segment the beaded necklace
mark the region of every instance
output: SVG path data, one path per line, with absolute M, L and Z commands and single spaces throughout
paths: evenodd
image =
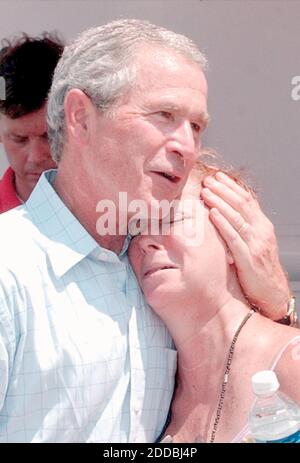
M 224 399 L 228 382 L 230 369 L 234 353 L 235 345 L 239 335 L 242 329 L 246 323 L 248 321 L 255 311 L 252 308 L 249 313 L 245 316 L 235 333 L 229 349 L 225 370 L 223 381 L 221 387 L 221 391 L 219 400 L 216 412 L 216 415 L 209 443 L 214 443 L 217 430 L 221 414 L 222 409 L 224 404 Z

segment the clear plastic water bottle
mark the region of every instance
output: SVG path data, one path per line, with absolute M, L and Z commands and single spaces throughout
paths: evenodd
M 276 375 L 273 371 L 265 370 L 256 373 L 252 378 L 252 388 L 257 398 L 250 413 L 250 417 L 249 421 L 251 434 L 255 442 L 260 443 L 300 443 L 300 408 L 297 404 L 284 394 L 278 391 L 279 387 L 279 383 Z

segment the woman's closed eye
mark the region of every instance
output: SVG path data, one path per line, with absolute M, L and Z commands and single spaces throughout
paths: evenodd
M 185 216 L 184 215 L 180 213 L 177 213 L 174 215 L 164 217 L 161 221 L 161 224 L 170 224 L 170 225 L 182 222 L 185 220 Z

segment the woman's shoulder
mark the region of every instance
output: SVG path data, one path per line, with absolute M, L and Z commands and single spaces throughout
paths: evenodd
M 292 395 L 294 399 L 300 404 L 300 329 L 294 328 L 279 324 L 263 317 L 257 316 L 256 325 L 252 328 L 255 328 L 255 343 L 253 344 L 253 338 L 249 341 L 254 349 L 252 355 L 256 353 L 256 360 L 255 364 L 258 369 L 271 369 L 275 371 L 277 375 L 282 388 L 288 395 Z
M 283 349 L 295 338 L 300 335 L 300 330 L 296 328 L 290 327 L 273 321 L 257 313 L 254 317 L 251 331 L 245 340 L 248 349 L 253 350 L 253 346 L 258 358 L 264 357 L 266 362 L 271 362 L 275 360 L 276 355 Z
M 276 372 L 280 385 L 280 389 L 300 405 L 300 330 L 294 330 L 296 331 L 292 337 L 283 345 L 275 357 L 270 368 Z

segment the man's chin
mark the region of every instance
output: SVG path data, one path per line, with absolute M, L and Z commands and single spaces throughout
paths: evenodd
M 41 173 L 30 173 L 28 174 L 27 175 L 28 183 L 35 185 L 39 179 L 41 175 Z
M 26 188 L 30 193 L 31 195 L 31 192 L 35 187 L 40 177 L 40 175 L 33 175 L 31 174 L 26 176 Z

